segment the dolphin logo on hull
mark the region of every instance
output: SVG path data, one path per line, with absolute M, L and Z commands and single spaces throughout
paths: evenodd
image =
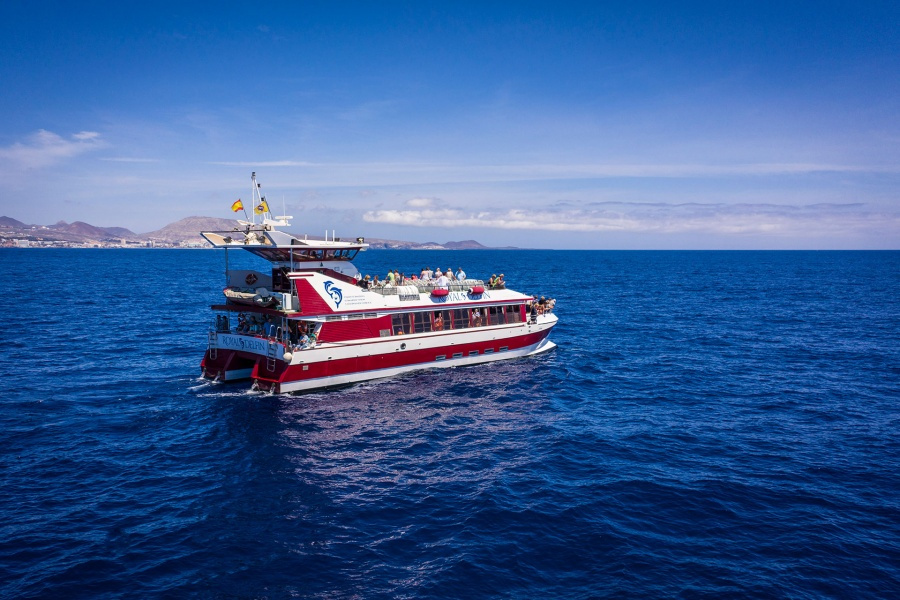
M 338 309 L 342 299 L 342 293 L 340 288 L 336 287 L 332 281 L 328 279 L 323 285 L 326 293 L 331 297 L 334 302 Z

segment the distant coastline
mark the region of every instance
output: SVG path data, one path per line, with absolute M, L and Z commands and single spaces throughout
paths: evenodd
M 182 219 L 155 231 L 139 234 L 122 227 L 98 227 L 82 222 L 68 223 L 61 221 L 53 225 L 26 224 L 11 217 L 1 216 L 0 221 L 0 247 L 37 248 L 146 248 L 179 249 L 212 249 L 200 235 L 199 231 L 230 231 L 240 226 L 236 220 L 194 216 Z M 417 242 L 376 238 L 365 238 L 371 249 L 396 250 L 455 250 L 520 249 L 515 247 L 494 248 L 486 246 L 474 240 L 450 241 L 444 243 L 430 242 Z

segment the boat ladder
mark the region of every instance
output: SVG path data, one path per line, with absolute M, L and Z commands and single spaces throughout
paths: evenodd
M 267 370 L 274 373 L 276 362 L 276 357 L 277 353 L 278 343 L 270 340 L 268 343 L 267 352 Z
M 215 360 L 217 359 L 217 335 L 215 331 L 208 331 L 208 345 L 209 355 L 210 359 Z

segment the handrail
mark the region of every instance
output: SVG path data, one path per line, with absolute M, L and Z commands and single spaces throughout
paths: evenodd
M 434 280 L 425 281 L 416 279 L 418 280 L 408 280 L 399 286 L 395 285 L 381 285 L 368 288 L 368 290 L 382 295 L 398 295 L 400 287 L 409 286 L 415 286 L 420 293 L 430 294 L 434 289 L 445 287 L 435 285 Z M 480 286 L 486 290 L 488 289 L 483 280 L 475 279 L 460 280 L 450 281 L 448 285 L 449 291 L 468 291 L 469 288 Z

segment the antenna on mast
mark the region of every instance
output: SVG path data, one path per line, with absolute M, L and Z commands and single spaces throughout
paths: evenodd
M 256 216 L 258 203 L 259 191 L 259 185 L 256 180 L 256 173 L 255 171 L 251 173 L 252 189 L 252 194 L 251 198 L 253 208 L 252 213 L 253 216 L 251 218 L 254 225 L 256 224 Z

